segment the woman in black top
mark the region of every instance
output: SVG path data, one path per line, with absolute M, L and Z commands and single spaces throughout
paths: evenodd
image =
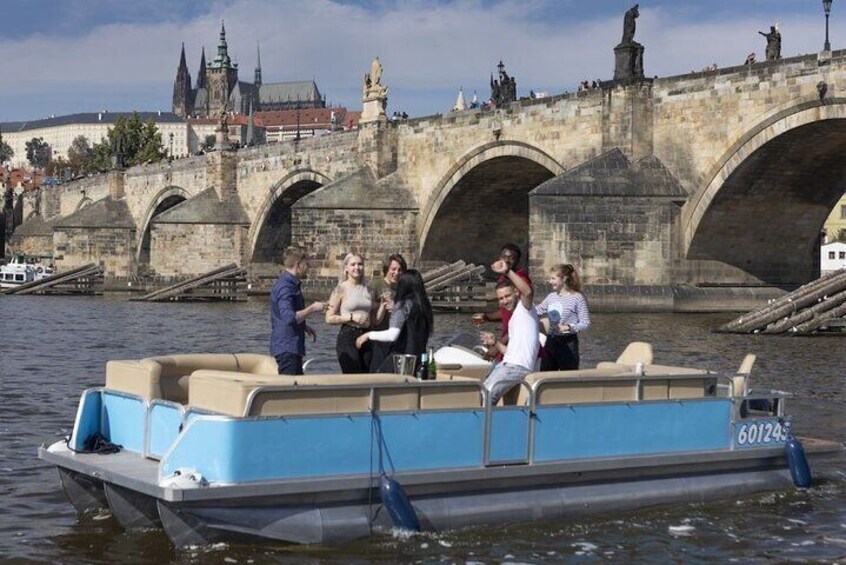
M 378 359 L 374 351 L 371 365 L 371 372 L 394 372 L 392 354 L 397 353 L 414 355 L 419 357 L 426 349 L 429 336 L 433 330 L 433 314 L 431 304 L 426 293 L 422 277 L 418 271 L 411 269 L 400 275 L 388 329 L 381 331 L 370 331 L 360 336 L 356 341 L 357 347 L 361 347 L 369 340 L 390 343 L 390 349 Z

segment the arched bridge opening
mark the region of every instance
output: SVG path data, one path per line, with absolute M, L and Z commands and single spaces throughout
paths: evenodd
M 491 158 L 480 163 L 468 171 L 451 187 L 435 213 L 421 239 L 421 261 L 451 261 L 460 259 L 479 264 L 488 264 L 496 257 L 503 243 L 514 242 L 523 249 L 526 258 L 529 244 L 529 191 L 553 176 L 552 164 L 543 165 L 530 158 L 510 155 Z
M 185 190 L 179 187 L 171 186 L 159 193 L 154 200 L 154 204 L 148 212 L 144 220 L 144 226 L 138 246 L 137 257 L 139 269 L 143 269 L 150 265 L 151 243 L 151 234 L 152 220 L 164 212 L 185 201 L 189 196 Z
M 803 117 L 800 112 L 780 122 L 775 122 L 752 136 L 725 162 L 708 187 L 693 199 L 686 229 L 687 258 L 716 260 L 738 268 L 758 281 L 787 288 L 806 283 L 819 275 L 819 255 L 820 233 L 826 218 L 846 187 L 846 117 L 843 110 L 823 110 L 823 114 L 841 114 L 834 119 L 820 119 L 819 109 Z
M 329 182 L 328 178 L 312 171 L 303 171 L 290 175 L 275 185 L 269 194 L 258 214 L 256 222 L 251 229 L 251 263 L 255 269 L 267 268 L 275 273 L 282 262 L 283 250 L 291 244 L 291 229 L 292 207 L 298 200 Z

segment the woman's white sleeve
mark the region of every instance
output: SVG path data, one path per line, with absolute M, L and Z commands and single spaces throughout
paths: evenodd
M 387 342 L 394 342 L 399 336 L 401 329 L 392 327 L 385 330 L 379 331 L 374 331 L 370 332 L 369 337 L 370 341 Z

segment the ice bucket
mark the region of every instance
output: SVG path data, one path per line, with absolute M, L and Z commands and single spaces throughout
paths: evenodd
M 413 376 L 415 372 L 416 364 L 417 359 L 415 355 L 407 354 L 393 354 L 394 368 L 394 373 Z

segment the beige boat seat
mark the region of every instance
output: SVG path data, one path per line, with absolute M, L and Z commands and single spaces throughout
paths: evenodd
M 533 387 L 537 381 L 544 379 L 544 384 L 540 387 L 536 401 L 537 405 L 568 404 L 637 400 L 636 380 L 630 370 L 623 373 L 616 369 L 604 369 L 596 368 L 572 371 L 555 371 L 531 373 L 525 377 L 524 382 L 527 386 L 520 386 L 517 401 L 517 405 L 527 405 L 529 401 L 529 388 Z M 595 377 L 616 377 L 620 380 L 606 381 L 585 382 L 576 379 Z
M 752 354 L 747 354 L 744 358 L 736 374 L 732 380 L 732 396 L 739 397 L 745 396 L 748 390 L 749 385 L 748 381 L 753 367 L 756 360 L 756 355 Z
M 529 403 L 529 389 L 538 381 L 542 379 L 546 381 L 539 389 L 537 405 L 632 401 L 637 400 L 637 377 L 631 367 L 614 363 L 609 363 L 598 368 L 573 371 L 541 372 L 531 373 L 525 377 L 524 383 L 529 386 L 521 386 L 512 390 L 517 393 L 516 404 L 523 406 Z M 646 365 L 644 369 L 644 374 L 652 377 L 665 375 L 670 376 L 703 375 L 702 379 L 674 379 L 642 380 L 641 385 L 642 400 L 656 400 L 701 398 L 705 396 L 708 385 L 713 381 L 713 377 L 704 377 L 708 372 L 704 370 L 692 368 L 660 365 Z M 590 381 L 572 381 L 592 377 L 602 377 L 602 380 Z
M 438 387 L 423 383 L 412 377 L 393 374 L 332 374 L 299 376 L 295 377 L 285 376 L 275 379 L 222 371 L 197 371 L 191 377 L 189 405 L 193 408 L 235 416 L 283 416 L 313 414 L 340 414 L 369 412 L 371 400 L 369 385 L 381 385 L 374 389 L 375 409 L 381 411 L 409 411 L 482 407 L 482 397 L 477 380 L 444 375 L 441 381 L 453 381 L 458 384 Z M 250 394 L 263 386 L 296 386 L 296 389 L 256 391 L 250 404 Z
M 492 365 L 466 365 L 459 363 L 454 363 L 450 364 L 438 364 L 438 376 L 443 372 L 452 375 L 461 376 L 471 378 L 477 381 L 483 381 L 491 371 Z
M 108 361 L 106 367 L 106 389 L 129 393 L 140 396 L 148 400 L 161 399 L 182 403 L 189 402 L 189 377 L 196 370 L 207 370 L 237 371 L 243 373 L 277 376 L 277 365 L 274 358 L 266 355 L 247 353 L 237 354 L 179 354 L 147 358 L 139 360 L 118 360 Z
M 649 366 L 653 361 L 653 349 L 651 344 L 646 342 L 631 342 L 614 362 L 600 362 L 596 368 L 611 368 L 634 367 L 638 362 Z

